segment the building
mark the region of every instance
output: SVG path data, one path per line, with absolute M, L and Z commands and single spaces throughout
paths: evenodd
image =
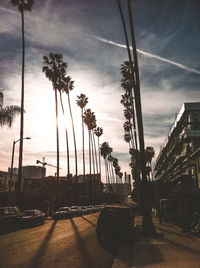
M 70 204 L 75 204 L 75 202 L 88 204 L 91 202 L 96 203 L 100 202 L 102 197 L 103 185 L 101 182 L 100 174 L 85 174 L 85 181 L 83 175 L 78 175 L 77 178 L 71 174 L 68 176 L 63 176 L 59 177 L 59 189 L 60 193 L 63 197 L 63 202 Z M 58 189 L 57 179 L 55 176 L 51 176 L 45 177 L 46 170 L 44 167 L 36 166 L 22 166 L 22 180 L 21 191 L 25 194 L 30 196 L 42 194 L 47 197 L 48 200 L 56 198 L 57 189 Z M 0 171 L 0 192 L 4 193 L 9 192 L 10 176 L 10 167 L 7 172 Z M 11 192 L 15 193 L 15 185 L 18 179 L 17 177 L 18 169 L 14 168 L 13 170 L 11 186 Z
M 9 190 L 10 178 L 10 174 L 9 172 L 1 171 L 0 172 L 0 192 L 8 192 Z M 11 192 L 14 192 L 15 190 L 15 184 L 17 181 L 17 176 L 15 173 L 12 177 L 11 188 Z
M 200 102 L 196 102 L 194 103 L 184 103 L 179 113 L 178 113 L 174 123 L 156 160 L 154 171 L 156 182 L 161 185 L 159 195 L 160 198 L 172 198 L 181 200 L 182 204 L 185 202 L 185 206 L 189 199 L 190 203 L 196 206 L 195 202 L 200 196 Z
M 33 165 L 35 166 L 23 166 L 22 169 L 22 176 L 23 178 L 40 179 L 45 177 L 46 175 L 46 169 L 45 167 L 37 166 Z M 13 174 L 18 174 L 18 168 L 13 168 Z M 10 172 L 10 168 L 8 168 L 8 172 Z
M 117 195 L 119 199 L 123 201 L 124 200 L 128 197 L 129 194 L 130 196 L 131 190 L 131 184 L 129 183 L 113 183 L 111 184 L 104 184 L 104 192 L 107 193 L 111 193 Z

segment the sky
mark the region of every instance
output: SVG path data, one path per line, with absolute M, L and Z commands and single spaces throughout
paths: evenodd
M 25 82 L 25 108 L 24 137 L 31 137 L 31 140 L 24 140 L 24 146 L 23 165 L 35 165 L 37 160 L 42 161 L 43 156 L 48 164 L 56 165 L 56 141 L 54 92 L 51 84 L 42 71 L 42 57 L 50 52 L 57 52 L 63 54 L 64 60 L 68 64 L 67 73 L 74 81 L 74 90 L 70 92 L 75 124 L 78 150 L 79 174 L 82 174 L 82 160 L 81 123 L 80 110 L 76 104 L 77 95 L 84 94 L 88 97 L 88 108 L 95 112 L 98 126 L 102 127 L 104 133 L 100 139 L 100 143 L 107 141 L 113 149 L 113 156 L 117 157 L 123 172 L 130 173 L 129 162 L 128 144 L 123 140 L 123 121 L 124 123 L 123 108 L 120 102 L 121 96 L 124 92 L 120 85 L 121 76 L 120 71 L 121 64 L 127 60 L 127 54 L 122 25 L 116 0 L 36 0 L 32 12 L 25 12 L 25 31 L 26 53 Z M 200 102 L 200 36 L 199 32 L 200 18 L 200 1 L 196 0 L 131 0 L 139 65 L 144 129 L 145 146 L 154 146 L 157 155 L 179 110 L 184 102 Z M 20 105 L 21 77 L 21 16 L 17 9 L 11 5 L 9 0 L 0 0 L 0 89 L 4 95 L 4 106 L 11 105 Z M 0 170 L 6 171 L 10 165 L 13 141 L 19 139 L 19 130 L 20 121 L 18 116 L 11 128 L 0 128 Z M 73 141 L 66 96 L 64 99 L 66 114 L 66 118 L 60 117 L 60 147 L 61 175 L 66 175 L 66 148 L 64 126 L 68 126 L 70 138 L 70 160 L 72 174 L 74 170 L 74 162 Z M 18 167 L 18 158 L 19 142 L 15 149 L 15 159 L 14 166 Z M 54 175 L 56 169 L 52 167 L 47 167 L 47 175 Z M 122 0 L 122 6 L 127 20 L 126 0 Z

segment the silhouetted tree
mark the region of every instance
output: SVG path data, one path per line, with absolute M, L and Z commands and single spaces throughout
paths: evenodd
M 101 179 L 101 164 L 100 149 L 100 144 L 99 139 L 100 137 L 103 133 L 103 129 L 100 127 L 96 127 L 98 128 L 94 129 L 94 133 L 98 138 L 98 149 L 99 161 L 99 165 L 100 177 Z
M 9 127 L 11 127 L 13 122 L 15 118 L 15 116 L 19 115 L 21 112 L 21 108 L 18 106 L 14 105 L 3 107 L 3 94 L 4 93 L 0 92 L 0 124 L 2 127 L 6 125 Z
M 126 44 L 128 56 L 130 67 L 131 81 L 133 84 L 133 88 L 135 103 L 136 111 L 137 125 L 139 142 L 140 158 L 141 167 L 142 183 L 142 192 L 141 201 L 143 216 L 143 232 L 146 234 L 152 234 L 154 231 L 152 219 L 151 214 L 151 197 L 148 193 L 149 187 L 147 180 L 146 171 L 146 164 L 144 148 L 144 133 L 143 128 L 142 109 L 141 104 L 140 87 L 139 72 L 137 55 L 135 38 L 134 31 L 132 15 L 131 4 L 130 0 L 127 0 L 128 11 L 128 15 L 130 28 L 132 48 L 133 55 L 131 57 L 131 54 L 128 37 L 126 25 L 121 5 L 120 0 L 117 0 L 117 2 L 119 9 L 123 27 Z M 132 59 L 133 56 L 133 61 Z
M 20 136 L 19 155 L 18 175 L 17 194 L 18 192 L 18 202 L 20 202 L 21 185 L 22 175 L 22 171 L 23 151 L 23 144 L 24 124 L 24 81 L 25 61 L 25 46 L 24 27 L 24 11 L 31 11 L 34 3 L 34 0 L 12 0 L 10 1 L 12 5 L 18 8 L 18 10 L 21 14 L 21 18 L 22 42 L 22 64 L 21 83 L 21 107 L 20 126 Z
M 87 104 L 88 103 L 88 99 L 85 94 L 79 94 L 81 95 L 76 97 L 78 98 L 76 101 L 77 105 L 81 108 L 81 112 L 82 126 L 82 142 L 83 150 L 82 148 L 83 154 L 83 167 L 84 183 L 85 181 L 85 148 L 84 133 L 84 127 L 83 114 L 83 110 Z
M 96 127 L 96 121 L 94 113 L 90 110 L 92 109 L 86 109 L 83 115 L 83 120 L 86 125 L 88 129 L 89 145 L 89 166 L 90 182 L 90 194 L 92 200 L 92 170 L 91 172 L 92 166 L 92 147 L 91 132 L 94 127 Z
M 72 126 L 73 134 L 74 143 L 75 157 L 75 175 L 77 181 L 78 171 L 78 166 L 77 155 L 76 138 L 74 124 L 73 116 L 71 106 L 70 95 L 70 91 L 74 89 L 74 82 L 70 76 L 66 76 L 68 77 L 63 77 L 62 82 L 63 80 L 63 85 L 62 89 L 67 95 L 68 99 L 68 103 L 70 114 Z
M 57 151 L 57 183 L 58 187 L 57 192 L 58 190 L 58 196 L 57 196 L 59 199 L 59 135 L 58 116 L 58 107 L 57 92 L 60 88 L 61 81 L 64 76 L 66 73 L 67 63 L 63 62 L 63 58 L 62 54 L 54 53 L 50 52 L 48 56 L 43 56 L 43 69 L 42 69 L 46 76 L 52 83 L 53 88 L 55 93 L 55 97 L 56 117 L 56 131 Z
M 155 151 L 153 147 L 151 146 L 147 146 L 145 150 L 146 162 L 148 167 L 149 167 L 148 171 L 149 170 L 150 173 L 151 171 L 151 175 L 153 181 L 152 166 L 152 160 L 155 155 Z

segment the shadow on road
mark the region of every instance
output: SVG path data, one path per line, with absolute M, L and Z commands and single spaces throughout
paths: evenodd
M 185 237 L 187 236 L 183 233 L 180 233 L 173 231 L 160 227 L 157 226 L 156 228 L 161 231 L 163 232 L 170 233 L 181 237 Z
M 97 218 L 98 218 L 99 215 L 93 214 L 90 215 Z
M 36 254 L 32 260 L 31 260 L 29 265 L 28 267 L 34 268 L 38 267 L 36 268 L 42 267 L 42 258 L 45 254 L 48 244 L 51 238 L 56 225 L 57 221 L 54 221 L 51 226 L 47 233 L 47 234 L 44 240 L 38 249 Z
M 133 248 L 132 259 L 132 266 L 141 267 L 139 266 L 151 265 L 152 268 L 154 264 L 165 262 L 163 256 L 157 246 L 153 244 L 151 244 L 150 239 L 150 237 L 144 237 L 141 230 L 137 230 L 137 233 L 135 241 L 135 247 Z
M 81 218 L 88 222 L 89 223 L 93 226 L 96 227 L 96 223 L 95 225 L 94 223 L 83 216 Z
M 167 241 L 174 246 L 181 248 L 183 250 L 188 251 L 192 253 L 197 254 L 199 257 L 200 253 L 200 250 L 196 250 L 196 249 L 190 247 L 190 244 L 188 244 L 188 246 L 181 244 L 177 242 L 171 240 L 167 238 Z
M 76 240 L 78 249 L 79 250 L 81 254 L 80 254 L 82 259 L 83 265 L 82 267 L 87 267 L 85 268 L 93 267 L 90 262 L 88 254 L 86 249 L 85 244 L 82 238 L 81 237 L 77 227 L 73 219 L 74 218 L 70 219 L 72 226 L 73 227 Z

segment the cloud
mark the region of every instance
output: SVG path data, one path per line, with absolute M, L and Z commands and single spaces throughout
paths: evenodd
M 168 59 L 154 54 L 143 51 L 139 49 L 137 49 L 138 53 L 139 53 L 145 56 L 155 59 L 175 66 L 186 71 L 200 75 L 200 71 L 196 69 L 188 67 L 184 65 L 174 61 Z M 105 39 L 95 35 L 90 35 L 83 33 L 82 34 L 84 35 L 91 38 L 95 38 L 95 39 L 105 43 L 107 43 L 117 47 L 126 48 L 126 45 L 125 45 L 115 42 Z M 131 49 L 132 49 L 131 45 L 130 48 Z

